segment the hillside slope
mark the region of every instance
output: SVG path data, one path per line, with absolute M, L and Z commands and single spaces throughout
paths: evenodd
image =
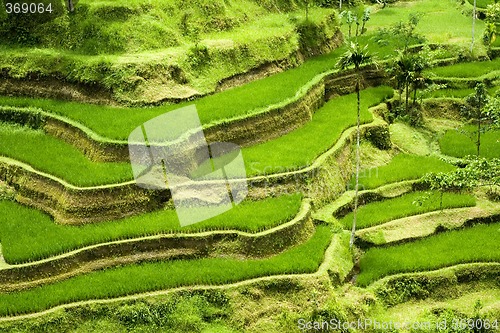
M 51 4 L 52 13 L 20 13 L 0 16 L 0 78 L 0 94 L 30 95 L 103 102 L 117 101 L 130 104 L 146 104 L 191 98 L 213 92 L 227 79 L 246 73 L 246 77 L 234 79 L 222 86 L 227 87 L 299 64 L 305 57 L 327 51 L 337 46 L 342 37 L 338 30 L 338 23 L 333 9 L 318 7 L 310 9 L 306 21 L 304 9 L 293 0 L 253 1 L 249 0 L 207 1 L 140 0 L 128 1 L 98 1 L 82 0 L 77 3 L 73 12 L 69 12 L 61 1 L 44 0 L 46 5 Z

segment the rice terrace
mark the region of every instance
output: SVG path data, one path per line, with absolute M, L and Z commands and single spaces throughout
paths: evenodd
M 0 0 L 0 332 L 419 332 L 500 332 L 500 0 Z

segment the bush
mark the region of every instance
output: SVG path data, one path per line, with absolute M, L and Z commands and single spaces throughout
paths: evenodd
M 487 6 L 486 16 L 486 20 L 490 22 L 496 23 L 500 23 L 500 3 L 495 3 Z
M 210 56 L 209 51 L 207 46 L 203 45 L 193 45 L 189 50 L 187 54 L 188 61 L 192 68 L 199 68 L 208 65 L 210 61 Z
M 323 28 L 314 22 L 306 20 L 297 25 L 297 30 L 299 37 L 300 51 L 309 56 L 320 53 L 321 46 L 325 45 L 328 38 Z

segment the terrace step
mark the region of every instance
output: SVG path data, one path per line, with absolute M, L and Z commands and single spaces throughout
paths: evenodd
M 357 231 L 356 235 L 364 246 L 375 246 L 401 243 L 432 235 L 438 232 L 446 230 L 456 229 L 472 225 L 477 223 L 494 222 L 500 217 L 500 206 L 485 199 L 478 198 L 476 207 L 445 209 L 442 211 L 436 211 L 394 220 L 386 223 L 371 227 L 362 229 Z
M 311 120 L 313 114 L 328 100 L 336 96 L 352 93 L 355 87 L 355 73 L 351 70 L 338 72 L 329 72 L 318 75 L 299 90 L 294 97 L 264 108 L 250 111 L 241 116 L 209 124 L 204 127 L 204 133 L 208 143 L 217 142 L 231 142 L 244 147 L 266 142 L 286 134 L 300 127 Z M 123 140 L 113 140 L 101 136 L 82 124 L 45 110 L 18 107 L 0 106 L 0 120 L 43 129 L 48 134 L 58 138 L 76 147 L 91 160 L 102 162 L 122 162 L 129 161 L 128 142 Z M 362 71 L 363 79 L 363 87 L 378 86 L 385 82 L 386 76 L 382 70 L 372 67 L 367 67 Z
M 53 216 L 56 221 L 65 224 L 78 224 L 99 221 L 111 220 L 159 209 L 170 199 L 170 192 L 166 190 L 162 191 L 147 190 L 136 186 L 135 181 L 112 186 L 102 186 L 83 188 L 76 187 L 48 174 L 38 171 L 23 163 L 0 156 L 0 178 L 16 189 L 16 200 L 46 212 Z
M 371 202 L 397 197 L 414 190 L 414 184 L 418 181 L 412 180 L 408 180 L 390 184 L 384 185 L 375 189 L 359 191 L 359 199 L 361 205 Z M 355 193 L 353 190 L 345 192 L 337 199 L 314 212 L 312 216 L 315 220 L 333 223 L 337 220 L 334 216 L 344 215 L 353 209 Z
M 16 265 L 8 265 L 0 270 L 0 291 L 10 291 L 23 289 L 57 281 L 96 270 L 145 261 L 191 259 L 214 257 L 260 258 L 274 255 L 302 242 L 307 239 L 313 234 L 314 226 L 310 217 L 310 201 L 305 201 L 296 217 L 292 220 L 277 227 L 258 233 L 249 233 L 237 231 L 216 231 L 188 234 L 159 235 L 99 244 L 75 250 L 65 254 L 35 262 Z
M 52 215 L 57 222 L 76 224 L 105 221 L 120 218 L 158 209 L 165 205 L 170 198 L 170 190 L 158 191 L 142 189 L 135 185 L 134 181 L 123 183 L 89 187 L 77 187 L 49 174 L 39 171 L 24 163 L 5 157 L 0 157 L 0 179 L 17 189 L 17 200 L 21 202 L 42 210 Z M 349 179 L 345 179 L 346 172 L 340 165 L 345 156 L 349 155 L 354 141 L 355 127 L 351 127 L 343 132 L 336 143 L 328 150 L 316 158 L 311 165 L 299 170 L 247 178 L 249 193 L 248 198 L 261 198 L 272 194 L 302 191 L 316 198 L 326 197 L 331 198 L 342 194 Z M 374 111 L 377 107 L 369 109 L 374 116 L 373 122 L 361 126 L 361 133 L 370 140 L 372 134 L 378 131 L 387 132 L 387 123 L 380 119 Z M 317 187 L 308 185 L 308 181 L 334 176 L 342 182 Z M 197 186 L 209 186 L 214 181 L 197 182 Z
M 439 289 L 448 289 L 458 285 L 471 282 L 473 283 L 493 281 L 497 281 L 500 274 L 500 263 L 495 262 L 491 263 L 486 263 L 478 262 L 476 263 L 460 264 L 425 272 L 407 273 L 402 273 L 388 276 L 374 282 L 368 288 L 378 295 L 387 306 L 394 306 L 411 300 L 420 299 L 425 299 L 438 293 Z

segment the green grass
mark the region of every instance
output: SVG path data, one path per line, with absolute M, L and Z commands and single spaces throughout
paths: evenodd
M 477 153 L 476 143 L 477 135 L 473 131 L 477 131 L 477 127 L 473 125 L 468 125 L 458 130 L 449 130 L 439 139 L 439 143 L 441 151 L 444 154 L 456 157 L 464 157 L 468 155 L 476 155 Z M 485 132 L 481 134 L 480 156 L 488 158 L 500 158 L 500 130 Z
M 434 156 L 419 156 L 403 154 L 398 154 L 386 165 L 361 171 L 359 180 L 360 190 L 376 188 L 383 185 L 406 180 L 413 180 L 418 179 L 430 172 L 447 172 L 455 169 L 456 168 Z M 355 183 L 354 175 L 349 185 L 351 189 L 354 189 Z
M 428 0 L 421 0 L 419 1 L 399 2 L 391 5 L 371 15 L 371 20 L 366 25 L 368 32 L 372 32 L 379 28 L 385 28 L 400 21 L 406 22 L 410 13 L 418 13 L 422 14 L 416 32 L 425 36 L 430 42 L 450 44 L 450 43 L 459 44 L 465 46 L 470 45 L 472 18 L 462 14 L 464 7 L 459 5 L 456 0 L 444 0 L 440 1 Z M 484 22 L 477 20 L 475 38 L 479 41 L 484 30 Z
M 479 77 L 490 73 L 499 70 L 500 66 L 500 58 L 488 61 L 474 62 L 464 63 L 460 63 L 448 66 L 438 67 L 434 68 L 428 71 L 440 77 L 467 78 Z
M 356 93 L 332 99 L 313 115 L 313 119 L 302 127 L 286 135 L 262 144 L 243 149 L 243 153 L 248 175 L 265 174 L 295 170 L 310 165 L 315 158 L 335 144 L 344 130 L 356 125 Z M 361 122 L 366 123 L 373 119 L 368 107 L 378 104 L 393 94 L 392 88 L 382 86 L 377 88 L 369 88 L 361 92 Z
M 486 8 L 487 6 L 487 5 L 495 3 L 494 2 L 494 0 L 476 0 L 476 6 L 479 8 Z M 474 4 L 474 0 L 468 0 L 468 2 L 472 5 Z
M 489 225 L 479 225 L 466 229 L 450 231 L 413 242 L 400 245 L 381 248 L 371 248 L 362 256 L 360 264 L 361 271 L 357 281 L 360 285 L 365 286 L 374 281 L 388 275 L 405 272 L 426 271 L 463 263 L 500 261 L 500 248 L 497 243 L 500 238 L 500 222 Z
M 318 226 L 312 238 L 306 242 L 270 258 L 249 260 L 214 258 L 138 264 L 125 266 L 91 273 L 60 282 L 24 291 L 0 294 L 0 315 L 11 315 L 39 311 L 61 304 L 84 300 L 108 298 L 175 287 L 201 284 L 206 285 L 218 285 L 263 276 L 279 274 L 310 273 L 318 269 L 331 238 L 331 232 L 328 226 Z
M 51 174 L 78 186 L 90 186 L 127 181 L 133 179 L 132 170 L 129 163 L 102 163 L 90 161 L 86 156 L 70 144 L 62 141 L 46 134 L 40 130 L 35 130 L 15 125 L 4 124 L 0 123 L 0 155 L 4 155 L 26 163 L 38 170 Z
M 195 232 L 211 230 L 239 230 L 253 233 L 274 227 L 293 218 L 298 213 L 301 203 L 301 194 L 293 194 L 256 201 L 245 201 L 239 205 L 223 214 L 190 226 L 181 227 L 176 214 L 174 210 L 163 210 L 118 220 L 80 226 L 63 225 L 57 224 L 47 215 L 39 211 L 11 201 L 0 201 L 0 209 L 3 213 L 0 218 L 0 239 L 3 255 L 8 263 L 20 263 L 42 259 L 86 246 L 112 241 L 173 232 Z
M 359 207 L 357 219 L 357 228 L 365 228 L 381 224 L 396 219 L 438 210 L 440 209 L 440 193 L 436 191 L 432 192 L 415 192 L 391 199 L 388 199 L 383 201 L 370 203 Z M 444 193 L 443 198 L 443 209 L 464 207 L 476 205 L 475 198 L 471 195 L 451 193 Z M 339 221 L 348 228 L 352 227 L 353 213 L 349 213 Z

